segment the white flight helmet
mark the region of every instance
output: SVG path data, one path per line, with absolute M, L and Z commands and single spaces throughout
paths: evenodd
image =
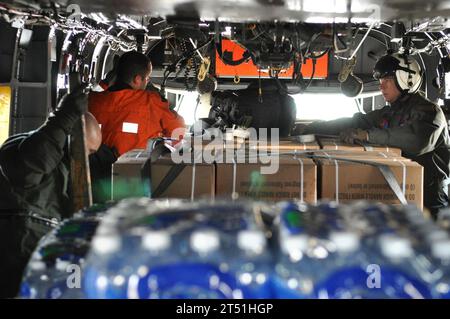
M 402 92 L 407 93 L 415 93 L 420 87 L 422 83 L 422 71 L 420 65 L 416 60 L 409 56 L 396 53 L 391 55 L 385 55 L 378 60 L 374 68 L 373 73 L 374 78 L 378 80 L 388 76 L 393 76 L 398 89 Z

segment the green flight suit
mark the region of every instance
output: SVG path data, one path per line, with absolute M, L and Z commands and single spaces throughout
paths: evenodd
M 450 171 L 450 140 L 446 118 L 441 108 L 426 99 L 419 93 L 414 94 L 404 94 L 391 105 L 367 114 L 357 113 L 353 117 L 324 122 L 314 122 L 306 128 L 304 134 L 322 134 L 337 135 L 344 130 L 350 128 L 360 128 L 368 131 L 369 143 L 384 145 L 400 148 L 404 156 L 424 166 L 424 206 L 429 209 L 432 214 L 436 215 L 439 209 L 448 206 L 447 181 Z
M 8 298 L 17 296 L 23 271 L 30 256 L 34 250 L 40 238 L 50 231 L 56 222 L 69 217 L 73 212 L 69 186 L 69 161 L 66 150 L 67 137 L 75 123 L 80 117 L 75 108 L 71 109 L 55 111 L 55 116 L 50 117 L 45 124 L 35 131 L 13 136 L 7 139 L 0 149 L 0 275 L 0 298 Z

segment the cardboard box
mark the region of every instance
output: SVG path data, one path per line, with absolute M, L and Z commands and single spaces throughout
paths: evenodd
M 124 154 L 113 164 L 112 171 L 112 196 L 113 200 L 118 200 L 129 197 L 138 197 L 145 196 L 144 186 L 142 182 L 141 173 L 141 168 L 148 156 L 148 151 L 137 149 Z
M 244 148 L 245 148 L 246 142 L 235 139 L 232 141 L 227 141 L 218 139 L 212 140 L 202 139 L 198 138 L 194 139 L 195 138 L 190 138 L 189 140 L 185 140 L 185 142 L 189 144 L 192 148 L 193 149 L 198 150 L 202 150 L 225 149 L 233 149 L 238 150 Z
M 363 147 L 359 145 L 349 144 L 344 143 L 338 139 L 328 138 L 320 138 L 318 139 L 321 149 L 328 150 L 341 150 L 350 151 L 357 152 L 355 151 L 364 152 L 364 148 Z
M 264 150 L 270 152 L 302 152 L 312 150 L 318 150 L 321 148 L 317 142 L 303 143 L 288 139 L 280 139 L 278 144 L 271 144 L 270 141 L 258 141 L 258 144 L 256 146 L 250 144 L 250 149 L 255 148 L 258 150 Z
M 316 160 L 319 167 L 319 196 L 323 199 L 335 200 L 342 203 L 345 203 L 357 200 L 365 200 L 378 202 L 382 202 L 388 204 L 401 204 L 395 194 L 391 189 L 380 171 L 377 167 L 373 166 L 350 162 L 324 159 Z M 392 158 L 390 159 L 371 159 L 370 161 L 375 163 L 387 165 L 391 170 L 405 195 L 407 201 L 418 206 L 421 210 L 423 206 L 423 167 L 415 162 L 401 159 Z M 360 160 L 362 159 L 354 156 L 353 160 Z
M 340 150 L 321 150 L 317 151 L 313 151 L 312 154 L 318 156 L 332 157 L 347 158 L 358 158 L 362 160 L 367 159 L 367 160 L 372 159 L 396 159 L 406 161 L 410 161 L 410 159 L 405 158 L 401 156 L 396 153 L 391 152 L 373 151 L 368 151 L 362 152 L 358 151 Z
M 215 168 L 214 164 L 198 163 L 200 164 L 187 164 L 178 176 L 158 198 L 184 198 L 189 199 L 210 198 L 214 198 L 215 190 Z M 148 153 L 142 151 L 134 150 L 122 155 L 113 166 L 113 180 L 112 184 L 113 192 L 113 199 L 116 200 L 128 197 L 145 196 L 144 186 L 141 175 L 141 170 L 148 157 Z M 151 164 L 151 189 L 154 191 L 158 186 L 174 164 L 170 157 L 165 157 Z
M 234 194 L 241 198 L 251 198 L 270 201 L 278 201 L 295 199 L 310 203 L 315 203 L 317 199 L 317 171 L 315 163 L 310 159 L 284 155 L 279 157 L 279 168 L 275 174 L 261 174 L 260 168 L 269 164 L 254 163 L 256 164 L 247 163 L 227 164 L 216 163 L 216 197 L 232 198 Z
M 353 151 L 351 152 L 366 152 L 364 151 L 372 152 L 376 152 L 391 153 L 401 157 L 401 149 L 397 148 L 379 145 L 372 145 L 368 143 L 365 143 L 361 145 L 349 144 L 344 143 L 338 139 L 328 138 L 319 138 L 319 142 L 321 149 L 328 150 Z
M 393 147 L 377 145 L 364 144 L 362 147 L 364 148 L 364 151 L 369 152 L 378 152 L 391 154 L 397 156 L 402 156 L 402 152 L 401 149 Z

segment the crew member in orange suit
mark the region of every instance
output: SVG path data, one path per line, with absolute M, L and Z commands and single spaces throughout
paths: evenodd
M 174 111 L 170 110 L 168 102 L 162 99 L 158 92 L 153 92 L 145 90 L 149 82 L 152 69 L 152 64 L 148 57 L 135 51 L 130 51 L 122 55 L 117 62 L 115 83 L 103 92 L 91 92 L 89 96 L 89 111 L 94 115 L 101 126 L 102 136 L 102 145 L 97 153 L 91 155 L 90 160 L 94 200 L 99 203 L 111 198 L 110 192 L 111 168 L 119 156 L 133 149 L 140 148 L 145 149 L 149 139 L 157 137 L 171 137 L 177 139 L 181 139 L 184 133 L 184 119 Z M 172 137 L 172 132 L 178 135 Z

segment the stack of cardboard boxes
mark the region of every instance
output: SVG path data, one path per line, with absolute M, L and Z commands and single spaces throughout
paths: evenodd
M 423 168 L 418 164 L 402 157 L 399 149 L 380 146 L 370 146 L 348 145 L 332 139 L 320 140 L 316 143 L 299 143 L 289 139 L 285 139 L 276 144 L 270 144 L 264 141 L 250 143 L 243 148 L 239 147 L 242 156 L 223 156 L 207 161 L 199 159 L 183 164 L 181 171 L 159 197 L 170 197 L 194 199 L 205 198 L 250 198 L 270 201 L 299 200 L 309 203 L 314 203 L 319 199 L 335 200 L 343 203 L 358 200 L 365 200 L 395 204 L 401 203 L 381 172 L 379 166 L 389 167 L 407 201 L 422 208 L 423 198 Z M 113 166 L 113 198 L 118 199 L 131 196 L 143 196 L 146 185 L 142 186 L 142 176 L 148 174 L 142 169 L 149 155 L 143 151 L 136 150 L 123 155 Z M 170 157 L 164 157 L 150 165 L 151 185 L 147 185 L 149 190 L 155 190 L 171 169 L 175 164 Z M 201 148 L 208 149 L 207 145 Z

